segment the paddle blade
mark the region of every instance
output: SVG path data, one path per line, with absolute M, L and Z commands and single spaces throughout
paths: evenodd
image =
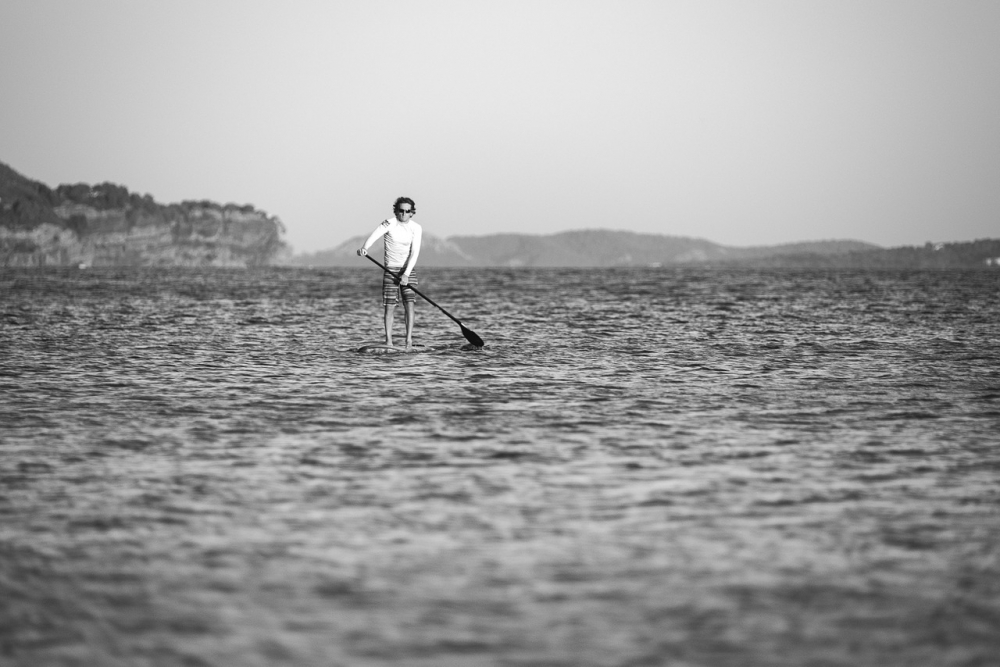
M 479 347 L 483 347 L 485 344 L 483 340 L 474 332 L 469 329 L 460 323 L 459 324 L 463 334 L 467 341 L 474 346 Z

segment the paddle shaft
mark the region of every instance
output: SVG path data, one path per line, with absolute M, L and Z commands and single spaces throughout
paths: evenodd
M 421 298 L 455 321 L 456 324 L 461 327 L 463 332 L 466 330 L 464 325 L 459 319 L 437 304 L 428 296 L 412 285 L 403 285 L 400 281 L 400 277 L 387 268 L 379 261 L 370 255 L 364 255 L 369 259 L 379 265 L 384 271 L 390 275 L 397 285 L 410 289 L 419 294 Z

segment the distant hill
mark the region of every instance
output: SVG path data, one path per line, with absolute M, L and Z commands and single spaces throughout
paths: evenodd
M 430 267 L 578 267 L 720 265 L 756 267 L 872 269 L 893 268 L 931 269 L 1000 267 L 1000 239 L 984 239 L 971 242 L 927 244 L 919 247 L 882 248 L 873 244 L 850 240 L 833 240 L 750 247 L 723 246 L 703 239 L 607 230 L 579 230 L 547 235 L 507 234 L 438 238 L 425 233 L 419 264 Z M 357 236 L 330 250 L 286 258 L 282 263 L 298 266 L 364 266 L 355 253 L 367 237 Z M 373 245 L 373 256 L 381 260 L 381 243 Z
M 807 253 L 780 254 L 744 260 L 743 264 L 758 267 L 857 269 L 873 270 L 880 269 L 960 269 L 977 268 L 1000 269 L 1000 239 L 982 239 L 970 242 L 942 243 L 928 243 L 922 246 L 909 246 L 849 252 L 835 255 L 819 255 Z
M 589 267 L 670 265 L 750 261 L 777 256 L 836 256 L 875 249 L 879 246 L 856 241 L 822 241 L 782 245 L 740 248 L 723 246 L 703 239 L 607 230 L 582 230 L 546 235 L 502 234 L 483 236 L 458 236 L 442 239 L 425 234 L 420 259 L 422 266 Z M 332 249 L 290 258 L 285 263 L 301 266 L 359 266 L 356 251 L 367 237 L 357 236 Z M 380 244 L 375 244 L 376 259 L 382 254 Z
M 149 195 L 139 195 L 113 183 L 63 185 L 53 188 L 24 176 L 0 162 L 0 266 L 90 265 L 95 266 L 254 266 L 267 264 L 289 250 L 281 238 L 285 231 L 279 219 L 249 205 L 219 204 L 208 201 L 188 201 L 166 205 L 158 203 Z

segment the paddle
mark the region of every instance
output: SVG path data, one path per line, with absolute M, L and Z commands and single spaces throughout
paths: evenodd
M 459 320 L 416 288 L 410 285 L 401 285 L 400 277 L 369 255 L 365 254 L 366 257 L 391 275 L 396 283 L 403 288 L 410 289 L 437 308 L 460 326 L 462 333 L 467 341 L 474 346 L 478 347 L 482 347 L 486 344 L 477 334 L 469 329 Z

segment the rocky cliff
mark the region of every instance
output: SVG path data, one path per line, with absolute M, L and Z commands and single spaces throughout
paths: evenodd
M 0 162 L 0 266 L 86 265 L 91 266 L 219 266 L 242 267 L 266 265 L 289 253 L 281 237 L 285 230 L 279 219 L 249 205 L 219 204 L 208 201 L 187 201 L 175 204 L 159 204 L 150 196 L 131 193 L 123 186 L 107 183 L 96 185 L 60 185 L 54 189 L 23 176 Z

